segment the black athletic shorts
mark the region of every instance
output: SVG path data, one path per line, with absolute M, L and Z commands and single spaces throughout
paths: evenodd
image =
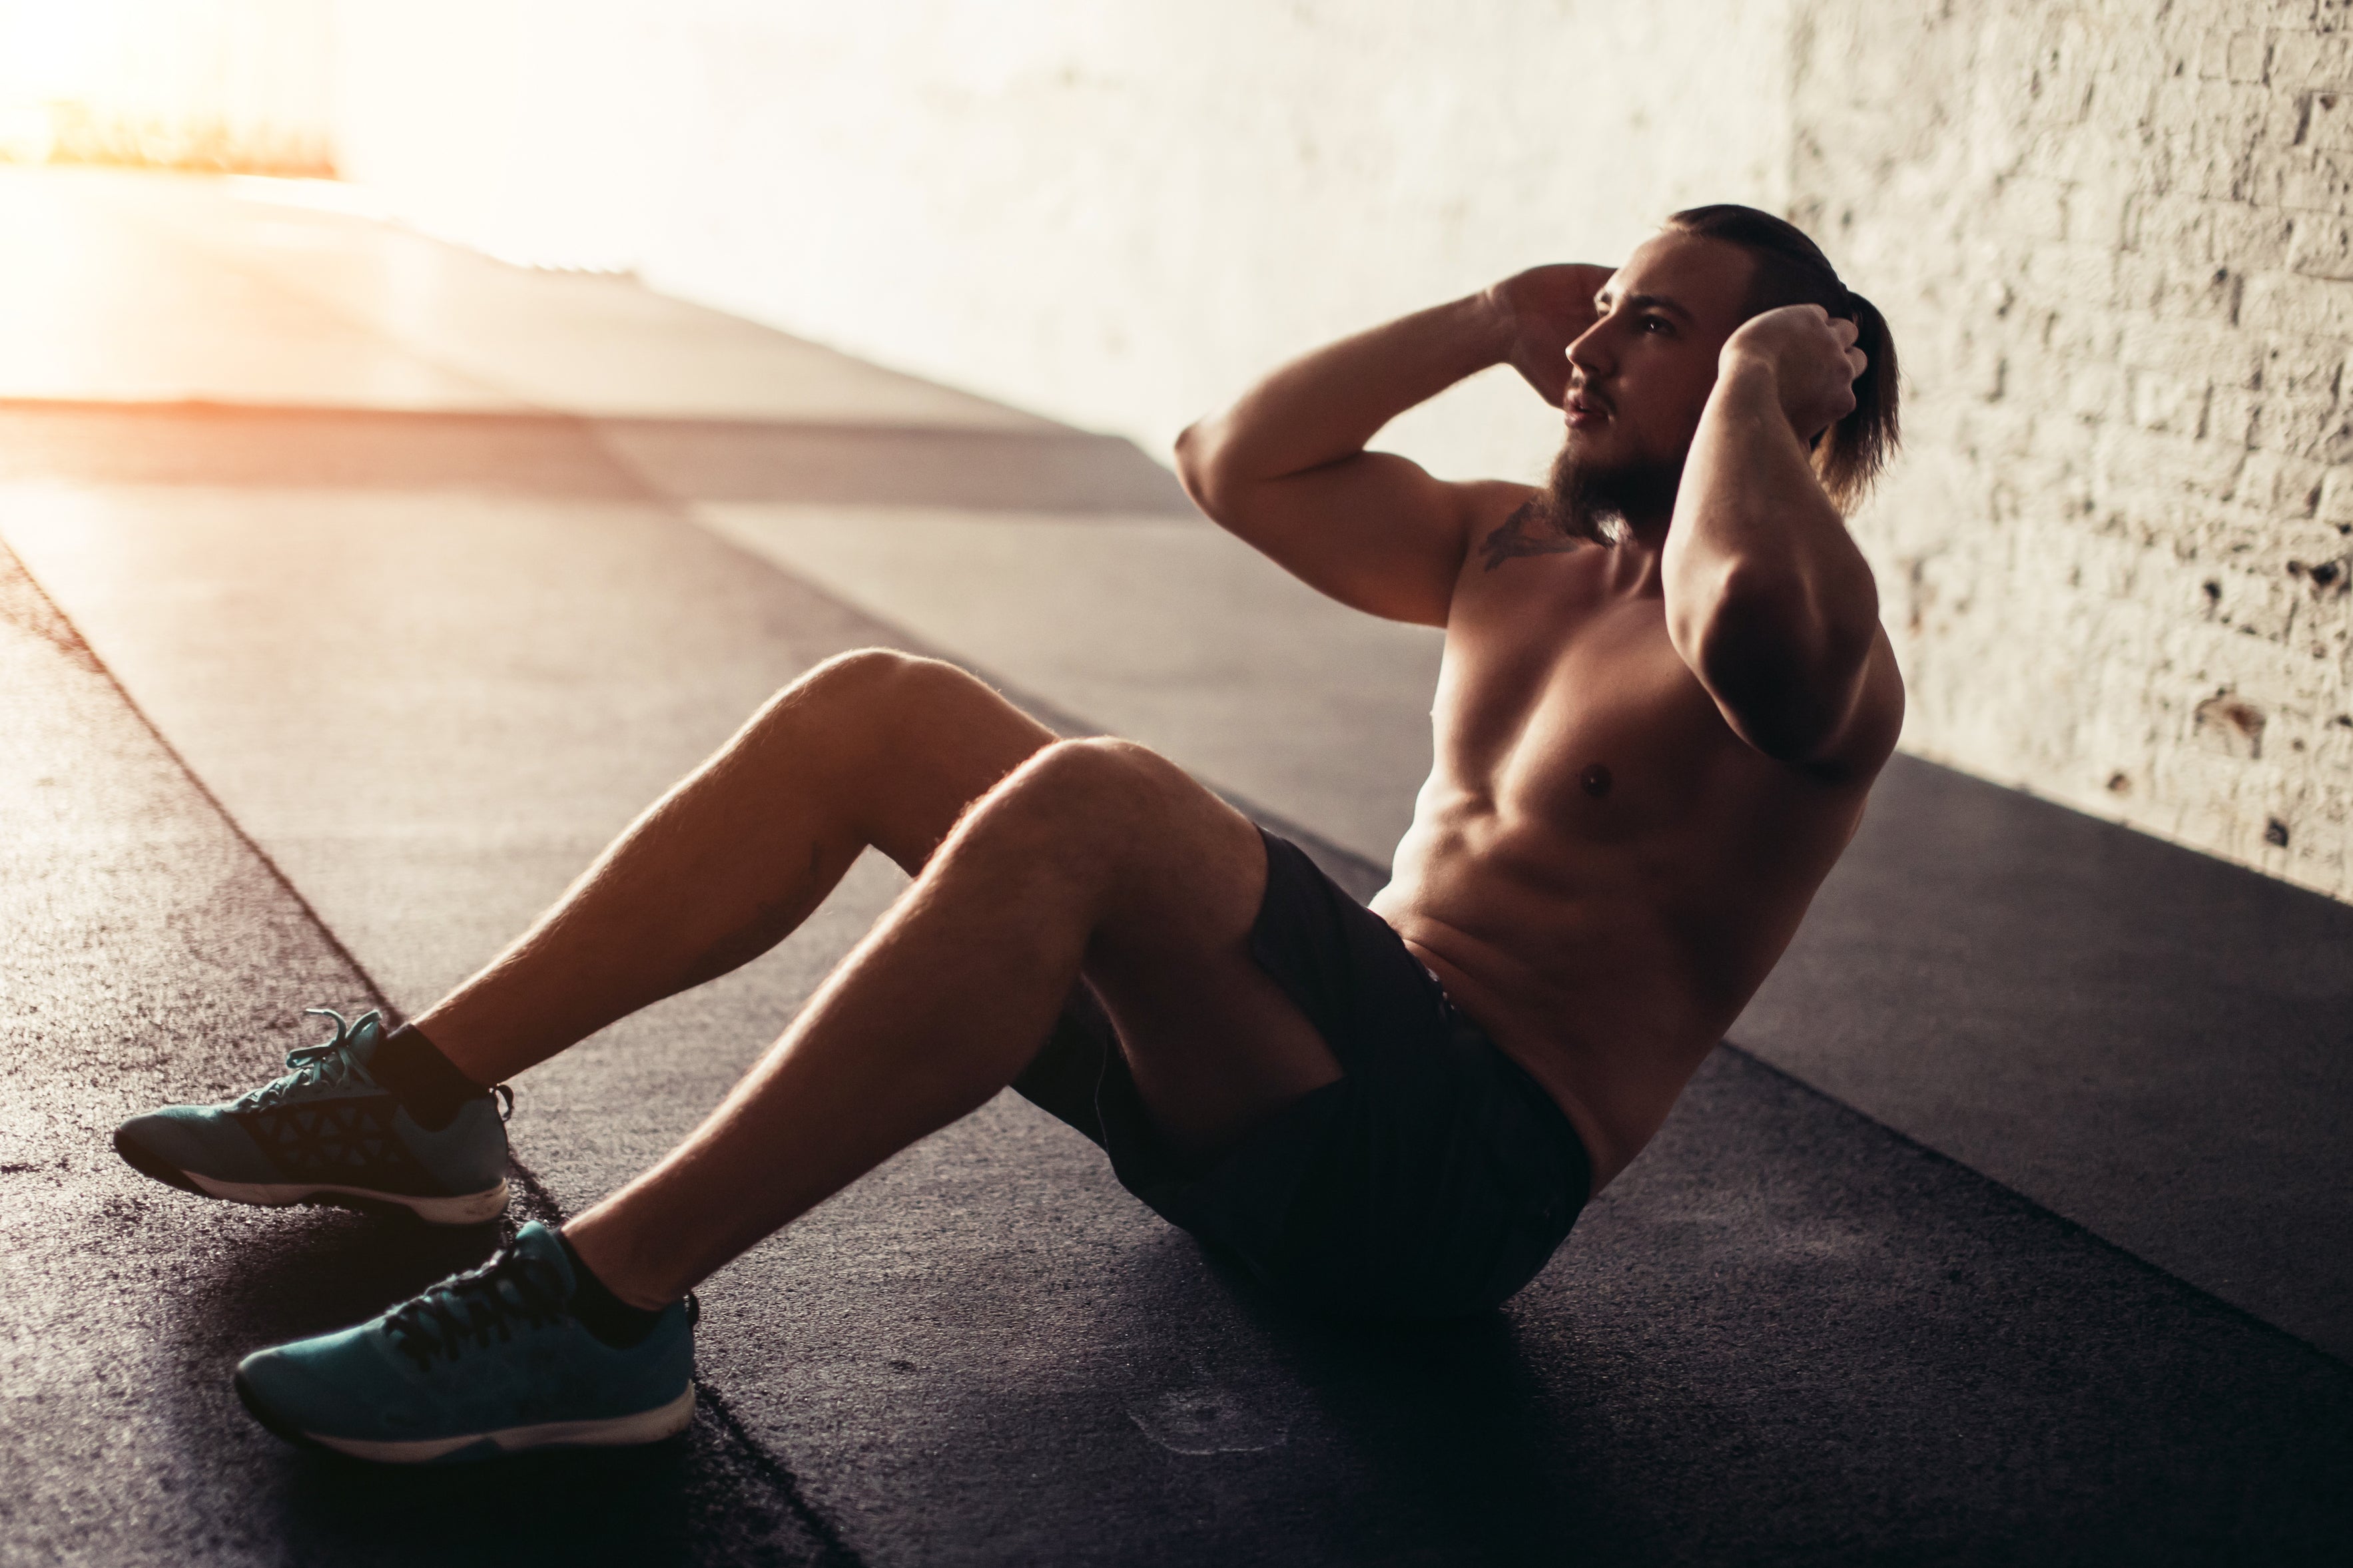
M 1561 1242 L 1590 1194 L 1589 1157 L 1571 1124 L 1546 1091 L 1460 1012 L 1389 925 L 1351 898 L 1287 839 L 1263 833 L 1270 873 L 1250 940 L 1251 953 L 1319 1030 L 1345 1075 L 1283 1108 L 1207 1168 L 1187 1164 L 1166 1146 L 1146 1115 L 1109 1020 L 1083 983 L 1072 995 L 1046 1048 L 1012 1087 L 1104 1147 L 1121 1184 L 1169 1221 L 1232 1255 L 1269 1287 L 1313 1310 L 1371 1318 L 1442 1318 L 1490 1310 L 1532 1279 Z

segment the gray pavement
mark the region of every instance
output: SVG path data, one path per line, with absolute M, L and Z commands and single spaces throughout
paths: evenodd
M 596 279 L 533 277 L 354 220 L 242 199 L 208 182 L 0 177 L 0 218 L 83 258 L 35 279 L 67 297 L 0 414 L 0 568 L 11 873 L 0 1181 L 10 1194 L 0 1531 L 5 1561 L 852 1560 L 865 1563 L 1651 1561 L 2322 1561 L 2353 1521 L 2353 1318 L 2346 1313 L 2344 965 L 2353 911 L 1923 764 L 1901 762 L 1788 961 L 1644 1158 L 1596 1204 L 1551 1268 L 1490 1321 L 1380 1334 L 1299 1320 L 1260 1299 L 1119 1191 L 1092 1148 L 1011 1096 L 904 1154 L 712 1282 L 698 1351 L 707 1413 L 685 1446 L 649 1464 L 548 1460 L 518 1479 L 382 1478 L 293 1456 L 243 1421 L 225 1381 L 241 1350 L 364 1314 L 488 1245 L 327 1214 L 248 1215 L 148 1184 L 112 1160 L 103 1131 L 130 1110 L 266 1077 L 313 1005 L 422 1006 L 551 897 L 607 836 L 779 683 L 839 648 L 884 642 L 959 657 L 1064 727 L 1136 734 L 1315 843 L 1327 865 L 1368 889 L 1425 764 L 1430 638 L 1333 611 L 1202 524 L 1140 454 Z M 896 890 L 897 872 L 866 862 L 825 912 L 770 956 L 524 1075 L 513 1134 L 533 1213 L 572 1211 L 641 1165 L 700 1118 Z M 110 299 L 152 289 L 180 305 L 113 311 Z M 124 319 L 162 334 L 145 355 L 114 337 Z

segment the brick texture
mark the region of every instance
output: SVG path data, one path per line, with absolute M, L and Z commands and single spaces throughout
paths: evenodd
M 1905 370 L 1907 455 L 1856 525 L 1873 558 L 1912 693 L 1905 747 L 2345 898 L 2353 898 L 2353 3 L 2034 4 L 2034 0 L 1838 0 L 1793 13 L 1792 212 L 1890 317 Z

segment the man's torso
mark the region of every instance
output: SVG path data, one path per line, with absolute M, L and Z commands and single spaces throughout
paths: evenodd
M 1546 540 L 1538 524 L 1490 515 L 1476 527 L 1451 605 L 1434 712 L 1435 762 L 1395 861 L 1395 880 L 1373 901 L 1468 1014 L 1559 1100 L 1592 1152 L 1597 1185 L 1617 1173 L 1658 1128 L 1684 1084 L 1786 948 L 1816 888 L 1852 837 L 1885 744 L 1865 743 L 1868 764 L 1841 769 L 1777 763 L 1739 740 L 1669 640 L 1662 597 L 1611 581 L 1613 551 Z M 1883 682 L 1894 680 L 1883 641 Z

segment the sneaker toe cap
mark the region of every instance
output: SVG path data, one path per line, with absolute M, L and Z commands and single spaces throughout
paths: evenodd
M 265 1426 L 285 1436 L 321 1436 L 352 1437 L 377 1437 L 374 1417 L 382 1414 L 372 1389 L 353 1388 L 352 1379 L 336 1375 L 337 1354 L 353 1331 L 261 1350 L 246 1356 L 236 1368 L 236 1383 L 248 1406 Z
M 174 1183 L 174 1173 L 193 1171 L 223 1182 L 269 1182 L 275 1176 L 257 1146 L 242 1129 L 210 1107 L 173 1106 L 135 1117 L 121 1124 L 114 1132 L 114 1145 L 128 1163 L 158 1179 Z

